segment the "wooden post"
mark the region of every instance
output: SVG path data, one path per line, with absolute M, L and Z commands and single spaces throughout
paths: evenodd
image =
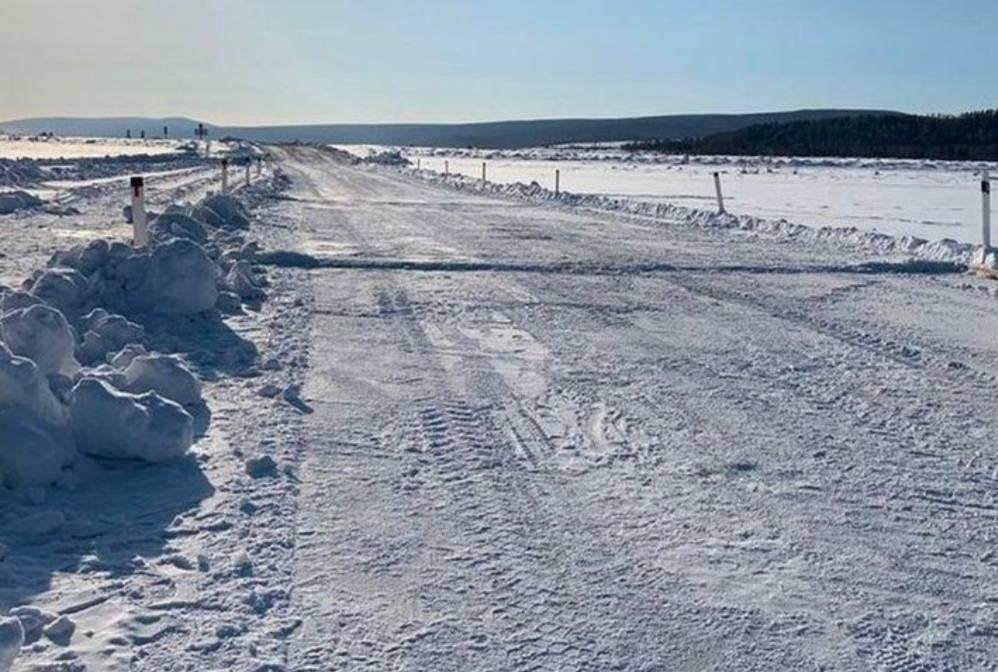
M 223 157 L 222 162 L 222 170 L 221 193 L 225 195 L 228 191 L 228 159 Z
M 482 182 L 485 183 L 486 181 L 486 162 L 483 161 L 482 166 Z
M 555 173 L 555 196 L 558 197 L 560 193 L 560 170 L 556 168 Z
M 449 162 L 445 159 L 444 166 L 444 174 L 445 176 L 449 175 Z

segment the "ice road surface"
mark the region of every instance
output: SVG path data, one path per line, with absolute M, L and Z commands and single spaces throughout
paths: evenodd
M 560 170 L 561 190 L 582 194 L 598 194 L 655 203 L 662 202 L 698 209 L 716 208 L 712 172 L 721 172 L 726 209 L 735 214 L 785 220 L 813 227 L 830 226 L 874 230 L 896 236 L 907 235 L 933 240 L 950 238 L 963 242 L 981 243 L 980 168 L 987 165 L 997 175 L 996 164 L 953 162 L 841 159 L 774 159 L 768 163 L 758 159 L 727 157 L 678 157 L 628 153 L 618 150 L 540 149 L 503 151 L 410 149 L 404 152 L 413 163 L 418 157 L 423 169 L 443 172 L 446 159 L 450 172 L 480 179 L 483 160 L 487 162 L 487 179 L 496 183 L 533 182 L 553 190 L 555 170 Z M 361 156 L 386 148 L 358 145 L 343 147 Z
M 998 416 L 993 390 L 998 366 L 994 285 L 964 277 L 860 272 L 861 258 L 830 247 L 501 201 L 430 187 L 378 168 L 342 166 L 290 149 L 284 156 L 296 199 L 277 208 L 297 230 L 300 249 L 324 260 L 309 276 L 312 303 L 310 369 L 302 395 L 315 412 L 307 416 L 292 603 L 303 624 L 289 651 L 292 669 L 579 670 L 842 670 L 989 669 L 998 650 L 994 539 L 998 461 L 989 439 Z
M 252 213 L 244 272 L 269 277 L 261 305 L 219 319 L 170 320 L 170 342 L 196 366 L 212 416 L 187 461 L 163 466 L 118 466 L 73 489 L 25 493 L 4 512 L 0 553 L 0 655 L 19 645 L 15 671 L 77 668 L 150 671 L 503 670 L 992 670 L 998 648 L 998 460 L 992 440 L 998 421 L 998 298 L 995 283 L 930 267 L 875 263 L 854 249 L 742 231 L 488 197 L 427 182 L 386 167 L 353 165 L 314 147 L 269 148 L 291 182 L 281 193 L 247 190 Z M 5 276 L 38 259 L 69 225 L 50 213 L 9 217 Z M 103 185 L 78 197 L 75 230 L 91 229 L 120 208 L 119 186 Z M 156 192 L 157 206 L 207 187 L 206 175 Z M 250 366 L 220 356 L 241 342 L 252 342 L 260 354 Z M 8 629 L 8 612 L 24 625 Z

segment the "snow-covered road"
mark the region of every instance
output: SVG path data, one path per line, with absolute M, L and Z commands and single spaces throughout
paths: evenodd
M 324 267 L 302 273 L 301 305 L 312 306 L 302 447 L 289 612 L 301 620 L 287 655 L 288 669 L 455 670 L 991 670 L 998 655 L 998 459 L 995 449 L 998 310 L 991 285 L 961 276 L 893 273 L 844 251 L 783 240 L 485 198 L 431 186 L 378 168 L 349 166 L 316 149 L 275 149 L 294 183 L 286 198 L 263 209 L 289 246 L 323 259 Z

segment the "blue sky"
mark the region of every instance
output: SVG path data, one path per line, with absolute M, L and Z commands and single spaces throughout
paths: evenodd
M 393 121 L 452 121 L 579 116 L 605 117 L 696 112 L 734 112 L 821 107 L 869 107 L 921 112 L 952 112 L 998 106 L 998 2 L 973 0 L 680 1 L 676 0 L 477 0 L 0 0 L 0 119 L 49 115 L 184 115 L 227 124 Z

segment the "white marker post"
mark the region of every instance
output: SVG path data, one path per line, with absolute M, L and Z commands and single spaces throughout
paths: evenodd
M 560 169 L 555 169 L 555 196 L 558 197 L 560 193 Z
M 483 161 L 482 166 L 482 181 L 484 184 L 487 180 L 486 179 L 486 162 Z
M 990 229 L 991 219 L 991 213 L 990 194 L 991 188 L 989 172 L 985 169 L 982 173 L 981 187 L 982 197 L 982 225 L 983 248 L 982 262 L 991 249 L 991 233 Z
M 725 212 L 724 204 L 719 172 L 714 172 L 713 175 L 718 206 L 718 214 L 724 214 Z
M 222 162 L 222 174 L 221 189 L 221 193 L 224 194 L 228 193 L 228 159 L 223 157 Z
M 447 176 L 449 175 L 449 162 L 445 159 L 444 166 L 444 175 Z
M 417 158 L 417 171 L 420 171 L 421 169 L 421 159 Z
M 133 245 L 138 248 L 147 246 L 149 241 L 144 203 L 144 178 L 141 176 L 134 176 L 130 178 L 131 192 L 131 207 L 133 230 Z

